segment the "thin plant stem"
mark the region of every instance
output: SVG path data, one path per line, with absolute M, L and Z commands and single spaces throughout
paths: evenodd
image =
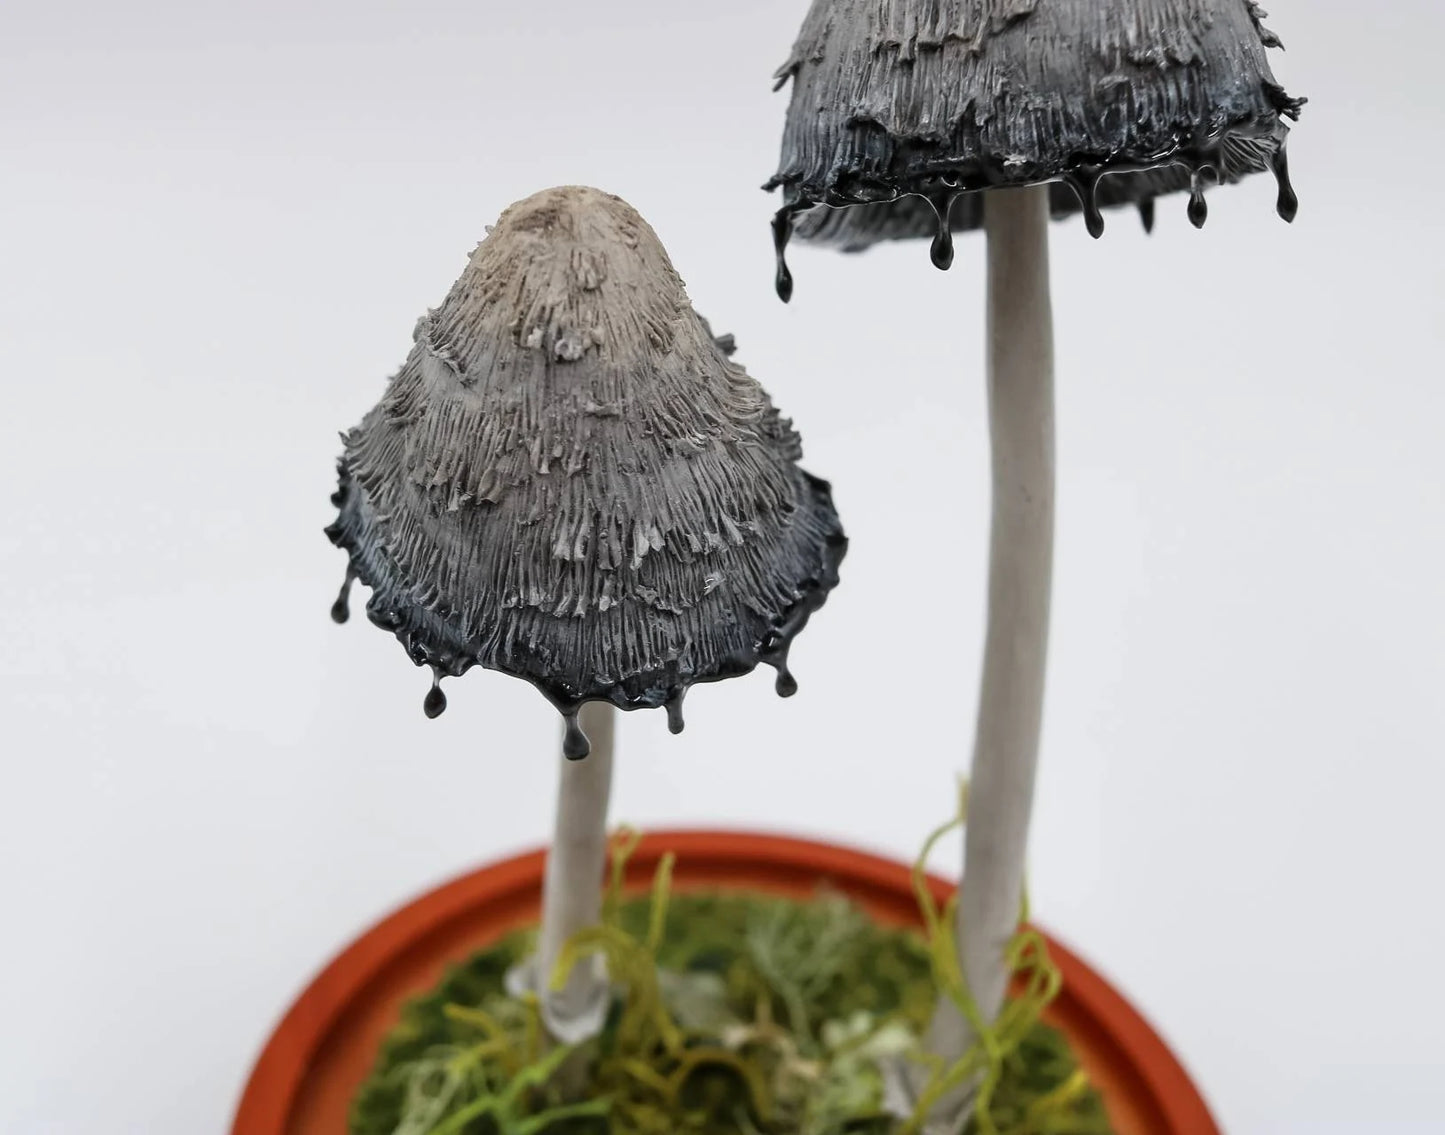
M 561 758 L 554 833 L 545 868 L 542 917 L 535 974 L 542 1002 L 543 1019 L 549 1033 L 561 1043 L 576 1043 L 600 1029 L 608 1001 L 607 975 L 601 957 L 593 957 L 574 967 L 560 989 L 553 989 L 551 980 L 566 943 L 578 932 L 595 926 L 600 922 L 607 849 L 607 822 L 614 754 L 614 739 L 617 710 L 606 702 L 588 702 L 580 709 L 579 724 L 591 741 L 591 754 L 578 762 Z
M 1048 260 L 1048 187 L 990 190 L 985 200 L 988 273 L 987 360 L 993 491 L 987 634 L 965 837 L 965 868 L 957 907 L 956 938 L 961 972 L 982 1020 L 991 1026 L 1003 1006 L 1010 971 L 1006 953 L 1020 922 L 1026 850 L 1040 738 L 1049 624 L 1055 496 L 1053 356 Z M 952 1000 L 942 998 L 929 1030 L 928 1048 L 949 1064 L 960 1059 L 978 1039 L 977 1031 Z M 967 1087 L 946 1103 L 955 1113 L 968 1104 Z

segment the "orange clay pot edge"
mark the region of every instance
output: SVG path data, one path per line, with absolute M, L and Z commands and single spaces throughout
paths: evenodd
M 445 883 L 391 914 L 348 946 L 302 992 L 271 1035 L 255 1065 L 237 1109 L 231 1135 L 292 1135 L 294 1108 L 319 1051 L 343 1015 L 397 959 L 456 919 L 494 907 L 503 910 L 538 904 L 546 852 L 538 850 L 494 863 Z M 644 886 L 664 853 L 676 852 L 678 887 L 710 886 L 803 896 L 825 878 L 885 921 L 908 922 L 916 912 L 908 866 L 851 848 L 781 836 L 741 832 L 688 830 L 648 832 L 628 865 L 628 885 Z M 1120 1135 L 1134 1129 L 1152 1135 L 1219 1135 L 1219 1128 L 1182 1066 L 1155 1031 L 1104 979 L 1050 936 L 1048 945 L 1066 980 L 1056 1023 L 1090 1049 L 1091 1063 L 1112 1114 L 1122 1120 Z M 943 902 L 954 888 L 947 880 L 928 877 L 936 901 Z M 514 928 L 516 921 L 500 914 L 491 936 L 494 940 Z

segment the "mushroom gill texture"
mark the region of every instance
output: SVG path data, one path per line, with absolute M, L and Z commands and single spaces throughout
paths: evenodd
M 881 240 L 935 236 L 944 217 L 953 232 L 980 227 L 984 212 L 978 190 L 1054 182 L 1050 204 L 1055 217 L 1083 210 L 1094 236 L 1103 233 L 1102 208 L 1135 203 L 1152 227 L 1154 197 L 1188 189 L 1191 221 L 1204 224 L 1204 181 L 1229 182 L 1269 168 L 1279 177 L 1279 213 L 1291 220 L 1297 207 L 1287 174 L 1285 118 L 1296 119 L 1304 100 L 1290 98 L 1272 76 L 1265 50 L 1282 44 L 1262 23 L 1266 14 L 1251 0 L 814 0 L 792 54 L 775 77 L 794 83 L 778 171 L 765 188 L 782 188 L 785 202 L 777 227 L 784 245 L 795 213 L 820 205 L 854 208 L 814 211 L 796 220 L 797 237 L 857 251 Z
M 788 644 L 834 585 L 846 545 L 827 485 L 799 469 L 799 436 L 691 307 L 683 285 L 653 230 L 621 199 L 590 188 L 567 187 L 542 192 L 505 210 L 441 305 L 417 322 L 412 350 L 377 406 L 344 439 L 337 518 L 327 535 L 350 555 L 349 572 L 373 590 L 366 610 L 372 622 L 395 633 L 415 663 L 433 668 L 438 681 L 478 665 L 527 679 L 567 715 L 587 700 L 605 700 L 625 709 L 667 706 L 678 729 L 680 698 L 691 684 L 741 674 L 766 661 L 778 667 L 780 693 L 793 689 L 786 665 Z

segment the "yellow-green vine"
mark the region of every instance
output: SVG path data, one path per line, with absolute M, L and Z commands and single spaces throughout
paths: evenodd
M 638 833 L 624 829 L 613 838 L 602 922 L 570 940 L 549 979 L 559 985 L 582 959 L 601 954 L 616 993 L 602 1035 L 577 1046 L 555 1046 L 546 1040 L 536 997 L 513 998 L 505 992 L 505 974 L 532 952 L 533 934 L 516 934 L 452 970 L 437 989 L 409 1006 L 353 1106 L 350 1135 L 909 1135 L 920 1131 L 931 1103 L 961 1085 L 977 1085 L 969 1135 L 1106 1135 L 1110 1130 L 1101 1102 L 1058 1034 L 1040 1020 L 1059 989 L 1059 975 L 1038 932 L 1023 927 L 1008 947 L 1015 992 L 992 1027 L 983 1022 L 964 982 L 954 951 L 952 899 L 940 910 L 927 885 L 922 865 L 937 842 L 962 822 L 961 816 L 929 836 L 912 876 L 925 928 L 922 935 L 878 926 L 839 895 L 824 892 L 803 903 L 744 893 L 673 894 L 671 855 L 661 860 L 648 897 L 629 901 L 624 893 L 627 862 L 637 848 Z M 947 1067 L 922 1052 L 921 1038 L 940 989 L 974 1022 L 980 1040 L 964 1058 Z M 884 1111 L 884 1065 L 903 1061 L 920 1065 L 922 1085 L 912 1116 L 896 1117 Z

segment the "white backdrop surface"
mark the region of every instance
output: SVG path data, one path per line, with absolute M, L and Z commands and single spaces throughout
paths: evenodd
M 408 350 L 413 320 L 442 297 L 485 227 L 508 202 L 553 183 L 589 182 L 628 197 L 660 233 L 701 309 L 804 433 L 808 468 L 830 479 L 853 542 L 841 587 L 793 651 L 802 692 L 783 703 L 764 674 L 696 692 L 681 738 L 655 713 L 625 720 L 615 814 L 638 824 L 752 827 L 834 839 L 906 857 L 946 807 L 972 710 L 981 645 L 987 517 L 980 239 L 965 239 L 947 276 L 914 244 L 847 259 L 798 247 L 791 307 L 772 296 L 767 196 L 786 98 L 768 91 L 804 11 L 803 0 L 501 4 L 83 2 L 46 6 L 6 1 L 0 26 L 0 383 L 0 1132 L 186 1135 L 223 1131 L 252 1057 L 291 995 L 348 938 L 399 902 L 469 866 L 538 842 L 548 827 L 557 721 L 523 684 L 481 672 L 449 685 L 450 712 L 424 721 L 425 675 L 364 619 L 338 629 L 326 617 L 344 562 L 324 538 L 337 430 L 357 422 Z M 1122 213 L 1096 243 L 1076 219 L 1054 227 L 1061 475 L 1056 621 L 1031 877 L 1038 917 L 1119 983 L 1168 1036 L 1236 1135 L 1445 1132 L 1445 926 L 1438 875 L 1445 852 L 1445 481 L 1439 60 L 1445 8 L 1427 0 L 1378 6 L 1278 0 L 1271 22 L 1291 48 L 1274 66 L 1290 92 L 1311 96 L 1290 153 L 1302 209 L 1294 227 L 1275 219 L 1269 179 L 1211 193 L 1209 227 L 1195 233 L 1179 200 L 1163 202 L 1153 238 Z

